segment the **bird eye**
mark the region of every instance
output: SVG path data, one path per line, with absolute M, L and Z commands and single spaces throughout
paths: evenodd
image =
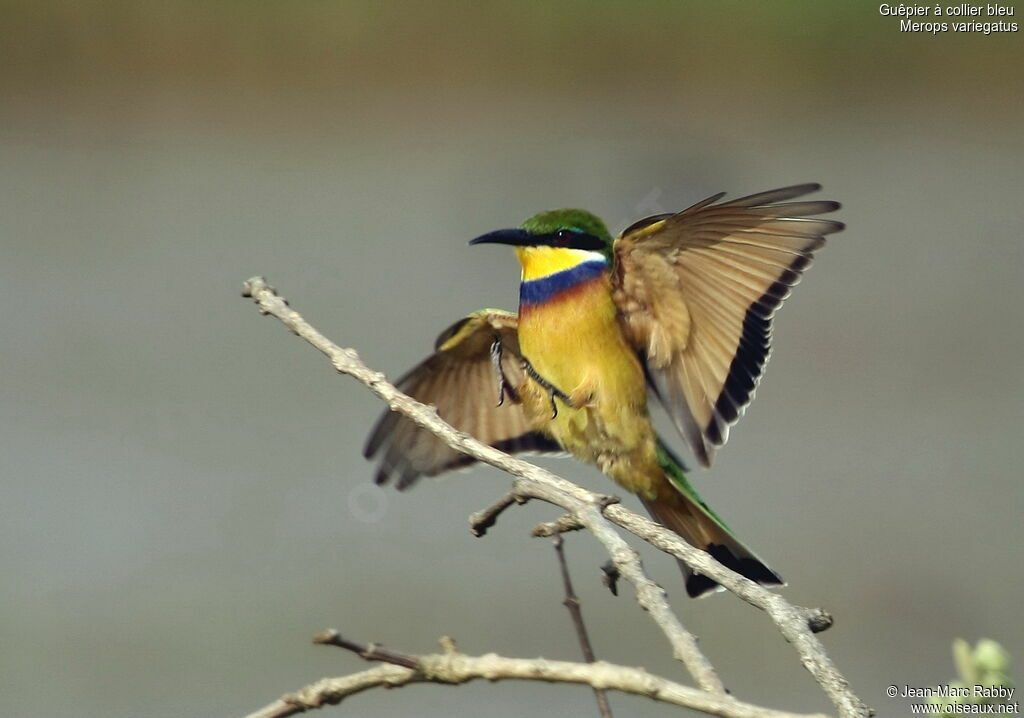
M 575 238 L 577 233 L 570 229 L 561 229 L 556 232 L 555 237 L 560 245 L 567 245 Z

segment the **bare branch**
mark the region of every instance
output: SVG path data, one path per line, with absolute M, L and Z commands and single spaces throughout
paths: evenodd
M 420 404 L 397 390 L 380 372 L 370 370 L 352 349 L 342 349 L 322 335 L 286 304 L 260 276 L 245 283 L 243 295 L 254 298 L 263 313 L 272 315 L 331 359 L 336 370 L 357 378 L 395 410 L 436 435 L 452 448 L 517 477 L 512 494 L 526 498 L 535 498 L 559 506 L 572 515 L 602 543 L 619 571 L 634 587 L 638 602 L 647 610 L 669 640 L 675 656 L 684 662 L 699 684 L 706 692 L 724 695 L 724 688 L 710 663 L 696 645 L 696 639 L 685 629 L 670 608 L 664 590 L 645 575 L 638 556 L 611 526 L 616 524 L 703 573 L 750 604 L 764 610 L 799 654 L 800 659 L 844 718 L 866 718 L 873 713 L 859 700 L 811 630 L 811 624 L 820 629 L 825 614 L 794 606 L 786 600 L 715 561 L 707 552 L 694 548 L 671 531 L 617 504 L 609 505 L 607 500 L 543 469 L 489 447 L 443 422 L 433 408 Z
M 565 514 L 553 521 L 541 523 L 534 527 L 530 534 L 535 537 L 549 537 L 568 532 L 580 530 L 585 528 L 572 514 Z
M 472 514 L 469 519 L 471 532 L 474 536 L 481 537 L 485 535 L 488 529 L 494 526 L 500 514 L 512 505 L 526 503 L 527 498 L 517 496 L 513 493 L 508 493 L 488 508 Z
M 521 476 L 514 481 L 514 491 L 558 505 L 567 510 L 603 544 L 619 574 L 633 585 L 638 603 L 651 617 L 663 632 L 672 647 L 674 657 L 683 663 L 702 689 L 717 694 L 725 694 L 725 689 L 714 668 L 698 646 L 696 637 L 685 628 L 670 606 L 665 590 L 646 575 L 638 553 L 625 541 L 602 514 L 603 502 L 596 494 L 590 501 L 581 501 L 562 493 L 561 488 L 548 482 L 535 481 L 533 476 Z M 552 475 L 552 479 L 562 483 L 566 480 Z M 617 504 L 607 508 L 623 508 Z
M 251 714 L 246 718 L 283 718 L 309 710 L 340 703 L 346 698 L 374 687 L 395 687 L 426 682 L 455 685 L 481 679 L 490 681 L 521 680 L 578 684 L 640 696 L 726 718 L 827 718 L 821 714 L 807 715 L 772 710 L 739 701 L 729 696 L 719 696 L 670 681 L 641 669 L 600 662 L 588 663 L 502 657 L 497 655 L 469 656 L 453 651 L 436 654 L 413 656 L 386 651 L 392 657 L 401 657 L 402 665 L 393 662 L 343 677 L 320 680 Z M 364 657 L 372 657 L 382 649 L 341 639 L 341 642 L 325 641 L 349 649 Z
M 417 658 L 389 650 L 377 644 L 361 644 L 345 638 L 334 629 L 330 629 L 313 637 L 313 643 L 321 645 L 330 645 L 342 648 L 356 653 L 361 657 L 367 660 L 393 664 L 412 669 L 420 668 Z
M 795 606 L 784 599 L 781 595 L 768 590 L 747 578 L 724 567 L 706 552 L 695 548 L 670 531 L 650 520 L 620 506 L 610 506 L 605 513 L 611 521 L 653 545 L 681 559 L 694 569 L 709 576 L 743 600 L 767 613 L 799 655 L 802 663 L 815 678 L 843 717 L 868 717 L 873 712 L 857 698 L 842 675 L 835 666 L 814 634 L 831 625 L 831 616 L 821 609 L 811 609 Z
M 352 349 L 341 348 L 322 335 L 289 306 L 262 277 L 254 277 L 245 284 L 243 295 L 254 298 L 263 313 L 274 316 L 328 357 L 337 371 L 355 377 L 394 409 L 436 435 L 453 448 L 517 477 L 510 494 L 524 499 L 535 498 L 557 505 L 570 512 L 603 544 L 622 576 L 634 585 L 638 602 L 657 624 L 672 646 L 674 656 L 684 664 L 702 689 L 720 695 L 726 692 L 712 665 L 699 649 L 696 638 L 685 628 L 670 607 L 664 590 L 644 574 L 639 556 L 602 515 L 603 510 L 614 505 L 615 499 L 590 492 L 546 470 L 511 456 L 478 441 L 467 434 L 456 430 L 438 417 L 436 409 L 422 404 L 403 394 L 387 381 L 383 374 L 369 369 Z M 512 504 L 499 501 L 506 507 Z

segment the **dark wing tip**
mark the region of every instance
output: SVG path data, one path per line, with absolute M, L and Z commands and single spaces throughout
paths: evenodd
M 396 488 L 400 491 L 404 491 L 414 485 L 418 479 L 422 476 L 422 472 L 414 468 L 413 468 L 411 464 L 402 467 L 399 478 L 396 484 Z
M 619 236 L 624 237 L 651 225 L 655 223 L 672 217 L 675 213 L 663 213 L 646 217 L 636 221 L 621 232 Z
M 714 203 L 726 196 L 726 192 L 722 191 L 714 194 L 684 209 L 681 213 L 689 212 L 697 210 Z
M 821 190 L 823 186 L 819 183 L 815 182 L 810 182 L 808 183 L 804 183 L 783 188 L 778 191 L 789 191 L 801 194 L 806 194 Z
M 840 210 L 842 205 L 838 201 L 830 200 L 806 200 L 797 202 L 784 202 L 772 203 L 770 206 L 779 210 L 786 210 L 790 212 L 791 217 L 810 216 L 834 212 Z
M 746 207 L 753 207 L 776 203 L 792 199 L 820 190 L 822 186 L 818 183 L 802 183 L 804 184 L 793 185 L 746 196 L 723 203 L 719 207 L 735 206 Z
M 762 585 L 785 585 L 783 579 L 766 565 L 759 560 L 751 556 L 738 556 L 726 546 L 719 544 L 710 544 L 703 549 L 709 553 L 720 563 L 740 574 Z M 686 585 L 687 592 L 690 597 L 698 597 L 716 589 L 719 585 L 716 581 L 702 574 L 694 572 L 687 576 Z
M 367 459 L 372 459 L 380 449 L 382 444 L 389 432 L 385 429 L 385 425 L 388 421 L 391 413 L 389 409 L 378 419 L 364 443 L 362 450 L 363 457 Z
M 690 443 L 694 456 L 703 468 L 710 468 L 713 462 L 714 456 L 714 451 L 709 449 L 702 435 L 701 437 L 690 441 Z

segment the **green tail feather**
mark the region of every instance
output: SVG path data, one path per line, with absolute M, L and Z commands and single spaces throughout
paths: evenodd
M 725 523 L 702 499 L 688 480 L 685 473 L 686 467 L 680 458 L 667 446 L 662 438 L 658 436 L 657 443 L 657 453 L 658 461 L 675 487 L 684 495 L 698 505 L 728 533 L 732 536 L 732 532 Z
M 673 505 L 645 500 L 645 505 L 656 520 L 677 533 L 691 544 L 708 552 L 721 563 L 752 580 L 765 585 L 782 585 L 783 580 L 742 543 L 735 536 L 722 519 L 702 500 L 686 477 L 683 463 L 659 437 L 657 449 L 659 462 L 667 477 L 685 499 L 685 506 Z M 719 585 L 707 576 L 692 571 L 680 560 L 689 596 L 697 597 L 715 589 Z

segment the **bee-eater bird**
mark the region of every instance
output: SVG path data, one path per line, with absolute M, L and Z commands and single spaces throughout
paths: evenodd
M 594 465 L 626 489 L 637 494 L 655 519 L 732 569 L 762 584 L 782 584 L 781 578 L 745 547 L 698 495 L 685 476 L 683 464 L 656 433 L 648 412 L 648 391 L 661 402 L 700 463 L 707 467 L 752 398 L 769 356 L 773 316 L 829 234 L 844 228 L 840 222 L 814 217 L 840 208 L 837 202 L 815 200 L 789 201 L 821 188 L 811 183 L 765 192 L 718 204 L 720 193 L 681 211 L 644 218 L 627 228 L 614 241 L 600 218 L 580 209 L 542 211 L 517 228 L 494 231 L 472 240 L 470 244 L 512 244 L 522 268 L 519 315 L 497 310 L 480 310 L 454 324 L 437 339 L 435 353 L 399 380 L 398 387 L 422 402 L 434 404 L 443 419 L 487 444 L 509 452 L 565 452 Z M 473 462 L 397 413 L 384 413 L 372 432 L 363 453 L 369 458 L 383 454 L 376 480 L 381 485 L 395 478 L 399 489 L 410 487 L 420 475 L 432 476 Z M 717 587 L 716 582 L 683 566 L 687 591 L 695 597 Z

